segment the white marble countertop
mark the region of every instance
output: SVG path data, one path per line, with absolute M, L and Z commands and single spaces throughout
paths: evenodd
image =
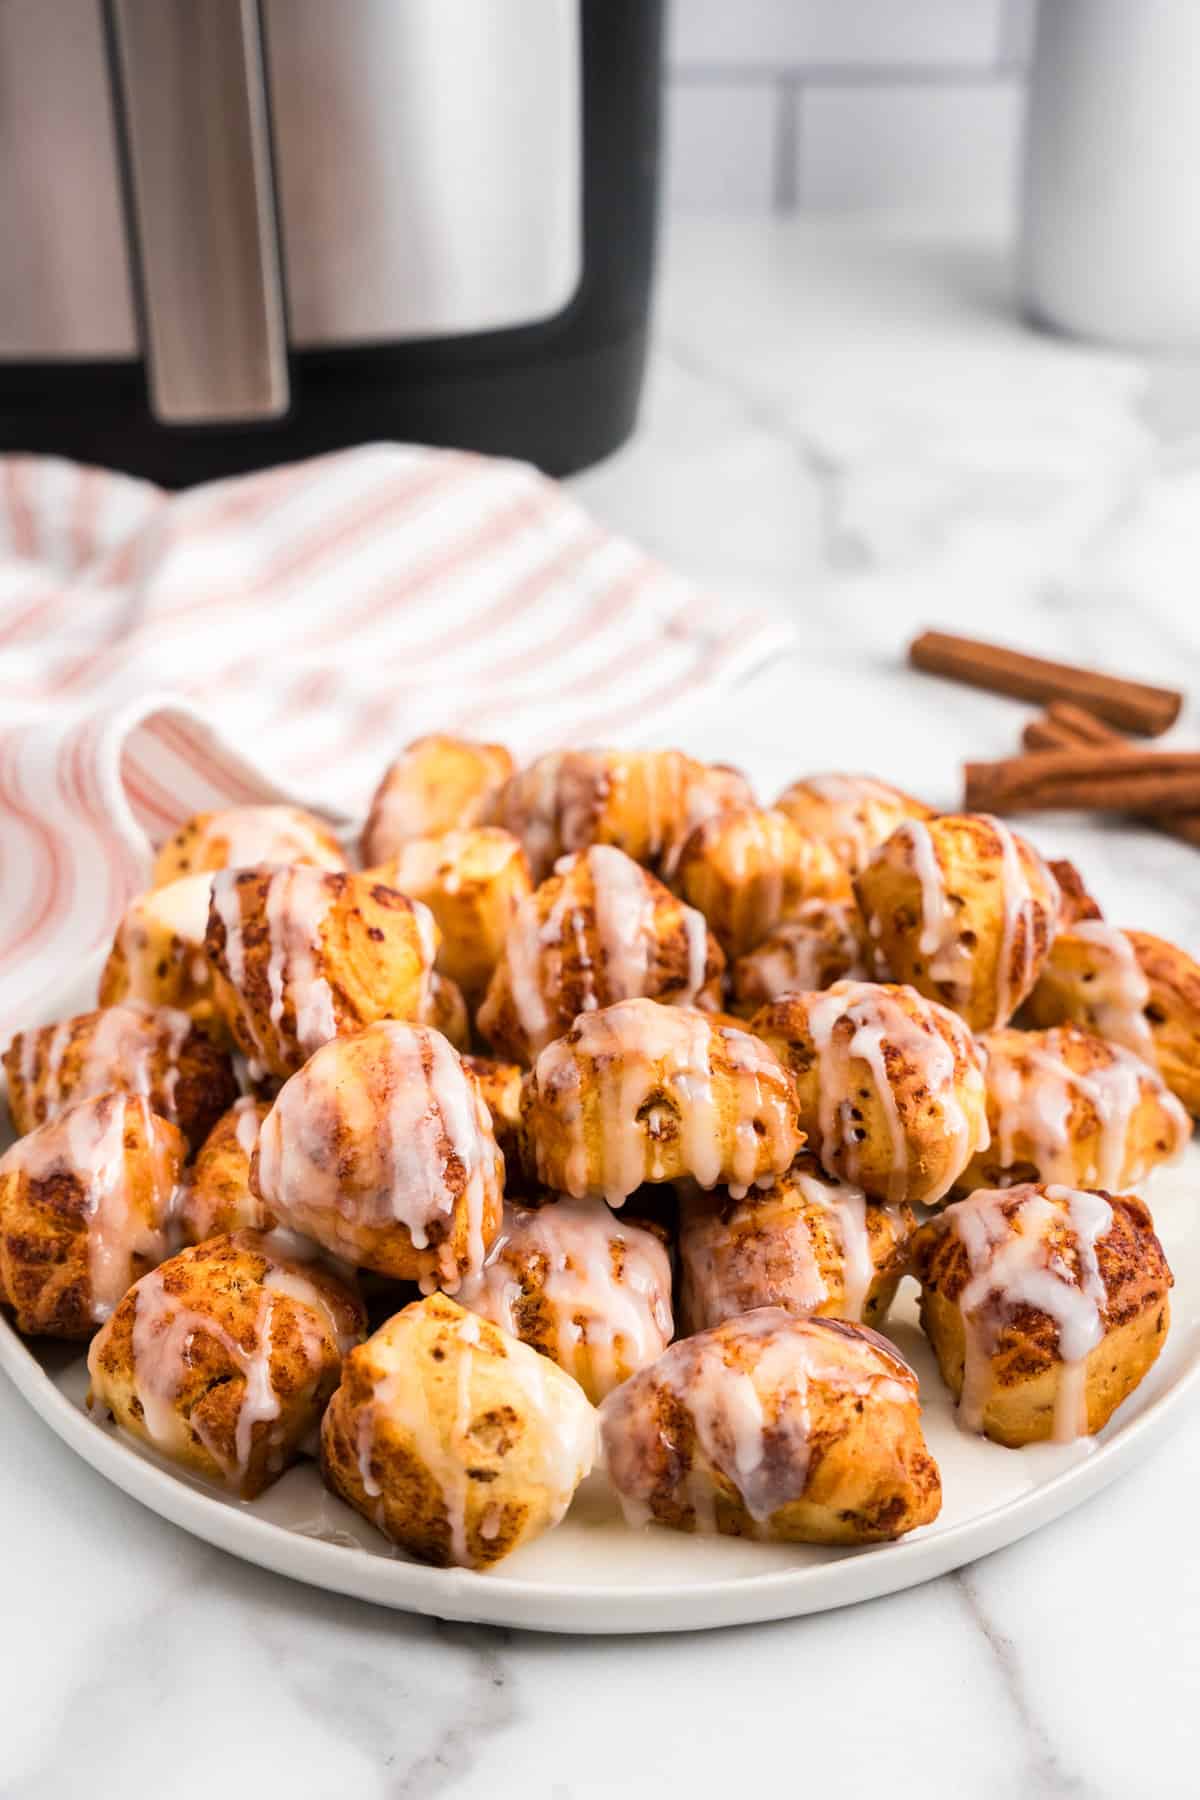
M 749 1781 L 847 1794 L 1105 1797 L 1195 1795 L 1200 1761 L 1200 1571 L 1192 1497 L 1200 1484 L 1200 1417 L 1143 1466 L 1063 1521 L 971 1568 L 905 1594 L 816 1618 L 688 1638 L 569 1640 L 442 1625 L 296 1587 L 208 1548 L 146 1513 L 74 1459 L 0 1382 L 4 1646 L 0 1684 L 0 1794 L 7 1800 L 92 1800 L 97 1793 L 193 1800 L 271 1792 L 295 1800 L 413 1795 L 586 1797 L 732 1793 Z M 754 599 L 799 621 L 801 645 L 682 736 L 748 767 L 767 788 L 816 767 L 871 768 L 948 805 L 963 755 L 1014 745 L 1023 709 L 906 673 L 898 651 L 921 623 L 971 629 L 1200 690 L 1200 371 L 1082 349 L 1026 332 L 1011 310 L 1004 257 L 994 248 L 907 227 L 687 221 L 668 246 L 644 423 L 629 448 L 573 485 L 598 514 L 723 595 Z M 1053 852 L 1076 855 L 1116 919 L 1200 944 L 1200 886 L 1194 854 L 1148 832 L 1094 830 L 1051 819 L 1033 834 Z

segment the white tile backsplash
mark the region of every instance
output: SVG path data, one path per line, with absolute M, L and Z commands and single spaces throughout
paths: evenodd
M 675 0 L 671 10 L 670 56 L 673 63 L 690 64 L 766 63 L 773 65 L 984 65 L 995 59 L 1008 0 Z
M 773 83 L 763 81 L 673 86 L 668 96 L 666 142 L 666 205 L 687 211 L 704 210 L 768 212 L 775 204 L 778 110 L 784 99 Z
M 999 218 L 1009 213 L 1019 149 L 1025 68 L 1030 56 L 1038 0 L 669 0 L 667 204 L 682 210 L 900 209 Z
M 966 86 L 912 84 L 904 87 L 830 86 L 805 92 L 801 103 L 797 147 L 796 191 L 801 208 L 866 210 L 900 209 L 940 216 L 968 217 L 982 224 L 1008 224 L 1015 195 L 1024 88 L 1016 80 L 993 80 Z

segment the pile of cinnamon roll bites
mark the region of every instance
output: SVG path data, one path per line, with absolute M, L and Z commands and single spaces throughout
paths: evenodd
M 22 1332 L 87 1341 L 92 1407 L 164 1456 L 252 1500 L 300 1456 L 318 1453 L 325 1482 L 396 1545 L 424 1562 L 484 1569 L 561 1519 L 588 1471 L 601 1466 L 631 1523 L 809 1543 L 891 1540 L 937 1517 L 941 1477 L 923 1437 L 917 1377 L 883 1332 L 901 1280 L 920 1283 L 920 1319 L 963 1427 L 1009 1447 L 1097 1432 L 1153 1365 L 1168 1331 L 1171 1273 L 1136 1183 L 1183 1148 L 1200 1105 L 1200 968 L 1175 946 L 1107 923 L 1079 876 L 988 815 L 941 815 L 882 781 L 846 775 L 803 778 L 764 807 L 738 771 L 671 752 L 559 751 L 518 769 L 503 747 L 437 735 L 416 740 L 384 774 L 362 836 L 358 869 L 320 820 L 290 806 L 242 807 L 192 818 L 158 852 L 152 888 L 128 906 L 102 972 L 96 1010 L 16 1035 L 3 1057 L 16 1141 L 0 1161 L 0 1300 Z

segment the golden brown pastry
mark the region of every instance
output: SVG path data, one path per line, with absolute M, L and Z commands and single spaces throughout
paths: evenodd
M 673 1335 L 670 1257 L 656 1233 L 614 1215 L 603 1200 L 562 1198 L 534 1208 L 505 1203 L 503 1223 L 481 1271 L 467 1277 L 456 1296 L 460 1303 L 541 1352 L 574 1378 L 594 1403 L 660 1354 Z
M 1122 1047 L 1068 1025 L 1043 1031 L 998 1030 L 978 1040 L 984 1064 L 991 1144 L 976 1154 L 957 1182 L 963 1192 L 1033 1179 L 1079 1187 L 1121 1190 L 1141 1179 L 1151 1168 L 1180 1154 L 1192 1132 L 1188 1115 L 1154 1068 Z
M 509 927 L 503 956 L 478 1015 L 478 1027 L 498 1054 L 528 1065 L 545 1045 L 565 1032 L 580 1013 L 643 995 L 669 1004 L 709 1008 L 719 1005 L 724 959 L 703 918 L 618 848 L 597 845 L 559 860 L 554 874 L 520 905 Z
M 252 1192 L 249 1183 L 250 1161 L 258 1141 L 259 1129 L 271 1105 L 247 1095 L 238 1099 L 213 1127 L 188 1170 L 178 1198 L 178 1222 L 184 1245 L 198 1244 L 213 1236 L 228 1235 L 243 1229 L 269 1230 L 276 1222 L 262 1200 Z
M 430 979 L 437 946 L 436 927 L 426 908 L 370 878 L 297 866 L 221 871 L 214 878 L 206 941 L 218 1006 L 250 1068 L 285 1077 L 298 1070 L 314 1051 L 335 1036 L 349 1034 L 381 1018 L 423 1019 L 431 1002 Z
M 794 917 L 805 900 L 848 895 L 848 877 L 824 840 L 804 833 L 781 811 L 745 806 L 719 812 L 695 827 L 682 846 L 673 879 L 679 893 L 702 913 L 729 958 L 744 955 L 784 920 Z
M 829 1178 L 812 1157 L 803 1155 L 768 1188 L 754 1188 L 739 1200 L 723 1189 L 682 1188 L 680 1195 L 679 1255 L 681 1276 L 679 1312 L 685 1331 L 695 1333 L 763 1306 L 779 1306 L 795 1316 L 834 1316 L 878 1326 L 886 1316 L 907 1265 L 907 1246 L 917 1223 L 909 1206 L 868 1200 L 861 1188 Z
M 313 1432 L 340 1377 L 342 1359 L 361 1338 L 366 1318 L 354 1289 L 319 1262 L 282 1254 L 271 1235 L 245 1231 L 186 1249 L 144 1277 L 129 1291 L 89 1348 L 90 1403 L 106 1409 L 124 1430 L 206 1479 L 224 1483 L 246 1500 L 256 1497 L 292 1463 Z
M 169 1255 L 172 1205 L 186 1149 L 177 1127 L 154 1115 L 145 1097 L 113 1091 L 79 1101 L 16 1142 L 0 1160 L 0 1304 L 11 1306 L 20 1332 L 66 1338 L 87 1338 L 108 1317 L 134 1280 Z
M 983 815 L 946 815 L 928 822 L 908 820 L 877 850 L 855 880 L 855 892 L 870 935 L 895 979 L 952 1008 L 977 1032 L 1005 1025 L 1033 989 L 1057 930 L 1061 900 L 1055 880 L 1036 850 L 999 820 Z
M 518 838 L 500 828 L 479 826 L 411 840 L 369 875 L 428 906 L 441 932 L 436 967 L 460 986 L 472 1008 L 479 1002 L 503 951 L 506 935 L 518 906 L 533 891 L 528 862 Z
M 469 1050 L 472 1038 L 470 1017 L 462 991 L 450 978 L 434 971 L 430 977 L 427 1000 L 420 1013 L 419 1021 L 442 1033 L 459 1053 Z
M 1043 1026 L 1071 1022 L 1127 1048 L 1156 1068 L 1193 1117 L 1200 1117 L 1200 964 L 1179 948 L 1146 932 L 1121 931 L 1099 920 L 1080 920 L 1058 935 L 1029 1002 L 1028 1013 L 1033 1023 Z
M 922 1438 L 917 1378 L 890 1343 L 867 1328 L 830 1318 L 797 1318 L 781 1309 L 766 1306 L 680 1341 L 608 1397 L 599 1411 L 605 1465 L 630 1523 L 796 1542 L 858 1544 L 894 1539 L 936 1518 L 942 1500 L 939 1471 Z
M 802 1142 L 792 1081 L 771 1051 L 747 1032 L 714 1023 L 700 1012 L 638 998 L 580 1016 L 570 1031 L 542 1050 L 522 1094 L 523 1123 L 537 1177 L 544 1187 L 578 1197 L 595 1194 L 617 1207 L 642 1184 L 692 1178 L 705 1188 L 724 1183 L 744 1189 L 789 1167 Z
M 197 873 L 262 864 L 302 864 L 340 871 L 348 867 L 345 855 L 330 829 L 314 815 L 289 805 L 236 806 L 221 811 L 195 814 L 158 851 L 152 883 L 156 888 Z
M 845 774 L 822 774 L 801 779 L 787 788 L 774 804 L 805 834 L 823 840 L 850 876 L 864 868 L 872 853 L 906 819 L 930 820 L 937 815 L 927 805 L 889 784 L 871 777 Z
M 871 1198 L 933 1204 L 945 1197 L 976 1151 L 988 1143 L 984 1077 L 976 1045 L 960 1018 L 907 986 L 841 981 L 823 992 L 786 996 L 755 1013 L 749 1028 L 773 1050 L 795 1079 L 801 1126 L 827 1172 L 862 1186 Z
M 521 1156 L 520 1147 L 522 1071 L 519 1065 L 472 1055 L 464 1055 L 462 1061 L 475 1079 L 490 1116 L 495 1136 L 505 1160 L 506 1172 L 506 1191 L 512 1192 L 520 1172 Z
M 346 1262 L 395 1278 L 453 1290 L 466 1272 L 479 1268 L 500 1224 L 504 1166 L 477 1081 L 444 1037 L 426 1027 L 384 1020 L 355 1035 L 330 1040 L 285 1084 L 263 1123 L 251 1165 L 251 1185 L 280 1223 L 307 1236 Z
M 921 1320 L 965 1427 L 1012 1447 L 1052 1438 L 1062 1442 L 1099 1431 L 1155 1362 L 1168 1330 L 1171 1275 L 1147 1209 L 1139 1199 L 1049 1185 L 1024 1184 L 1002 1190 L 981 1189 L 949 1207 L 920 1230 L 914 1242 L 913 1269 L 922 1285 Z
M 100 977 L 97 1001 L 102 1008 L 129 1000 L 184 1010 L 199 1022 L 210 1019 L 214 1012 L 211 978 L 204 947 L 212 876 L 202 873 L 166 884 L 135 899 L 125 912 Z
M 674 751 L 567 750 L 543 756 L 511 779 L 496 797 L 492 822 L 505 826 L 523 841 L 536 882 L 545 880 L 559 856 L 597 844 L 612 844 L 654 872 L 667 875 L 686 837 L 704 818 L 731 805 L 753 804 L 753 795 L 740 772 L 721 765 L 705 765 Z
M 1064 930 L 1080 920 L 1103 918 L 1101 908 L 1089 892 L 1076 866 L 1067 859 L 1051 859 L 1047 865 L 1058 886 L 1061 898 L 1059 930 Z
M 112 1006 L 16 1035 L 3 1057 L 10 1109 L 17 1132 L 24 1135 L 75 1102 L 114 1089 L 145 1095 L 155 1113 L 180 1127 L 191 1146 L 198 1146 L 219 1117 L 238 1096 L 231 1061 L 184 1012 L 129 1003 Z
M 760 1006 L 787 993 L 819 991 L 842 979 L 865 980 L 871 976 L 871 959 L 861 915 L 852 897 L 813 899 L 803 902 L 793 917 L 771 930 L 754 948 L 738 958 L 731 971 L 734 1006 L 750 1015 Z
M 547 1358 L 439 1293 L 405 1308 L 347 1357 L 341 1384 L 327 1409 L 322 1428 L 322 1471 L 330 1488 L 412 1556 L 437 1566 L 485 1569 L 561 1520 L 595 1457 L 596 1415 L 580 1387 Z
M 414 740 L 384 774 L 372 800 L 361 843 L 363 864 L 369 868 L 395 857 L 406 843 L 488 824 L 490 812 L 497 793 L 514 772 L 514 761 L 505 747 L 442 734 L 430 734 Z

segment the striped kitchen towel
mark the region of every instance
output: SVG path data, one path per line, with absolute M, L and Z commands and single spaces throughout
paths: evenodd
M 521 756 L 558 743 L 633 743 L 792 640 L 782 620 L 714 609 L 694 588 L 594 522 L 561 488 L 526 465 L 454 452 L 380 444 L 169 495 L 139 480 L 50 458 L 0 457 L 0 1038 L 46 1009 L 55 988 L 110 935 L 125 903 L 147 883 L 152 847 L 194 810 L 273 799 L 297 800 L 348 829 L 362 813 L 385 763 L 410 737 L 437 727 L 504 739 Z

